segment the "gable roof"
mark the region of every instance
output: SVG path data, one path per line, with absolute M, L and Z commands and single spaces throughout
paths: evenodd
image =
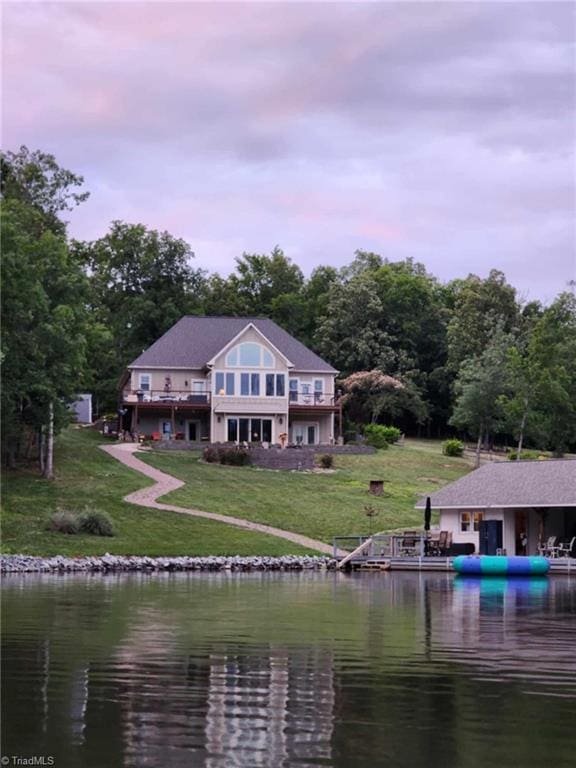
M 184 316 L 161 337 L 132 362 L 128 367 L 153 367 L 201 369 L 244 329 L 251 324 L 267 338 L 286 358 L 292 362 L 296 371 L 338 373 L 334 368 L 271 320 L 266 318 L 202 316 Z
M 508 461 L 488 463 L 430 495 L 432 507 L 441 509 L 454 508 L 519 507 L 576 507 L 576 459 L 558 459 L 535 461 Z M 416 504 L 417 508 L 423 508 L 425 504 L 425 496 Z

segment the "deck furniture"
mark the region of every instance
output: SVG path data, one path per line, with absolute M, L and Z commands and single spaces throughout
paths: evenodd
M 557 546 L 553 547 L 556 553 L 556 557 L 572 557 L 572 551 L 576 543 L 576 535 L 569 540 L 567 539 L 559 542 Z
M 431 540 L 429 554 L 436 556 L 445 556 L 452 543 L 452 533 L 444 530 L 439 532 L 438 537 Z
M 556 551 L 558 540 L 558 536 L 549 536 L 545 543 L 539 544 L 538 549 L 538 554 L 545 557 L 549 557 L 553 558 L 557 556 Z

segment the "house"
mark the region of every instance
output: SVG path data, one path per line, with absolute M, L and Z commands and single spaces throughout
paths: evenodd
M 341 412 L 335 394 L 335 369 L 271 320 L 263 318 L 185 316 L 129 365 L 121 385 L 121 401 L 122 427 L 132 432 L 163 439 L 177 438 L 191 441 L 280 443 L 284 440 L 297 444 L 329 444 L 335 441 L 335 415 L 339 414 L 338 429 L 341 433 Z
M 448 485 L 430 496 L 432 509 L 440 511 L 440 529 L 451 532 L 454 544 L 473 544 L 477 553 L 496 554 L 495 549 L 505 550 L 507 555 L 532 555 L 537 553 L 539 544 L 552 537 L 569 541 L 576 536 L 576 459 L 557 459 L 541 461 L 510 461 L 489 463 Z M 419 509 L 424 509 L 426 501 L 425 496 L 415 506 Z

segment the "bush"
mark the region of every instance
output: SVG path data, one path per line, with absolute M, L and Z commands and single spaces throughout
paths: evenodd
M 241 466 L 250 464 L 250 457 L 248 451 L 233 445 L 224 445 L 216 446 L 212 445 L 205 448 L 203 452 L 203 459 L 209 463 L 219 463 L 224 465 Z
M 391 426 L 382 426 L 384 436 L 388 444 L 392 444 L 396 443 L 400 440 L 401 434 L 401 430 L 395 427 Z
M 248 451 L 244 449 L 235 447 L 223 447 L 219 449 L 219 460 L 221 464 L 225 465 L 242 466 L 250 464 L 250 457 Z
M 112 522 L 108 515 L 102 512 L 94 510 L 87 510 L 79 516 L 79 529 L 82 533 L 86 533 L 91 535 L 104 536 L 110 537 L 114 536 L 114 531 Z
M 546 459 L 549 457 L 547 455 L 539 451 L 533 450 L 522 450 L 520 454 L 520 460 L 533 460 Z M 517 451 L 513 450 L 508 456 L 509 461 L 516 461 L 518 457 L 517 455 Z
M 373 424 L 365 425 L 364 432 L 367 444 L 379 449 L 387 449 L 389 445 L 389 442 L 387 438 L 387 428 L 381 425 Z
M 450 439 L 445 441 L 442 445 L 442 453 L 447 456 L 455 457 L 459 457 L 463 456 L 464 450 L 464 446 L 461 440 L 455 439 Z
M 49 530 L 61 533 L 73 535 L 79 533 L 79 521 L 77 516 L 72 513 L 65 511 L 58 511 L 52 515 L 49 526 Z
M 329 469 L 333 467 L 334 462 L 334 458 L 332 454 L 324 454 L 318 457 L 318 462 L 320 467 L 325 469 Z
M 206 446 L 203 451 L 203 458 L 205 462 L 212 463 L 219 463 L 220 461 L 219 449 L 214 446 Z

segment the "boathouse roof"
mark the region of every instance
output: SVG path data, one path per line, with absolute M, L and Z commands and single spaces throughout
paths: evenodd
M 486 464 L 434 493 L 429 494 L 433 508 L 439 509 L 462 508 L 481 508 L 562 507 L 576 507 L 576 459 L 552 459 L 536 461 L 505 461 Z M 417 509 L 425 507 L 426 495 L 416 504 Z

